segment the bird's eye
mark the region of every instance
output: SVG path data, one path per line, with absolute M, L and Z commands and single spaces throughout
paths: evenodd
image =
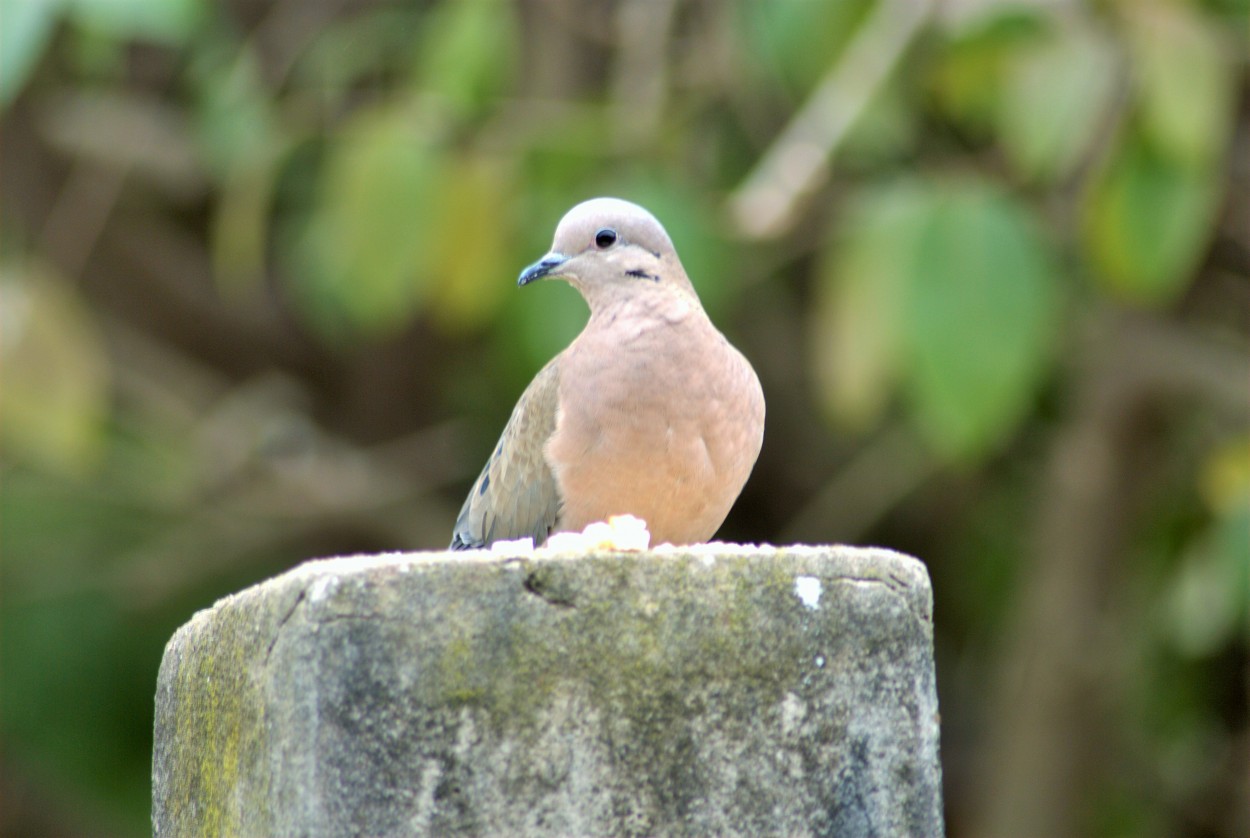
M 602 249 L 606 249 L 612 246 L 617 240 L 617 234 L 615 230 L 608 228 L 601 228 L 595 235 L 595 243 L 598 248 Z

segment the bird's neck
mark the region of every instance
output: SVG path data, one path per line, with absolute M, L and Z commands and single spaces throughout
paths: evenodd
M 666 284 L 658 284 L 646 279 L 638 279 L 638 283 L 648 283 L 644 286 L 630 287 L 619 285 L 598 289 L 598 293 L 586 295 L 592 323 L 603 325 L 617 320 L 630 321 L 664 321 L 676 323 L 702 313 L 702 308 L 692 289 Z

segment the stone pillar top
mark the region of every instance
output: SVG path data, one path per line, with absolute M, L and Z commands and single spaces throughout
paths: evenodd
M 864 835 L 942 833 L 937 709 L 932 654 L 932 595 L 923 563 L 898 553 L 874 548 L 711 545 L 638 551 L 573 552 L 508 550 L 359 556 L 309 562 L 200 611 L 170 639 L 161 668 L 157 694 L 153 821 L 156 835 L 204 834 L 367 835 L 767 834 Z

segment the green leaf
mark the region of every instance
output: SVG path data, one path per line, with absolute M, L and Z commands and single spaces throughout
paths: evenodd
M 499 94 L 512 78 L 510 71 L 514 64 L 519 26 L 510 4 L 489 0 L 460 0 L 439 5 L 430 13 L 417 56 L 418 82 L 427 90 L 436 93 L 457 112 L 470 112 L 487 103 L 497 101 Z
M 1172 640 L 1179 650 L 1192 658 L 1212 655 L 1239 633 L 1250 632 L 1250 495 L 1244 495 L 1238 505 L 1230 509 L 1196 540 L 1167 589 L 1166 615 L 1169 619 Z
M 41 56 L 61 11 L 61 0 L 0 0 L 0 108 L 6 107 L 22 89 L 29 74 Z
M 441 210 L 435 221 L 436 227 L 430 258 L 435 281 L 431 290 L 431 310 L 438 324 L 448 331 L 458 331 L 480 327 L 495 315 L 509 289 L 515 288 L 515 278 L 523 266 L 514 245 L 516 237 L 507 208 L 515 203 L 515 179 L 510 168 L 486 157 L 465 155 L 459 159 L 449 160 L 440 174 L 442 202 Z
M 1139 135 L 1131 135 L 1092 187 L 1087 200 L 1084 222 L 1085 245 L 1097 278 L 1111 293 L 1140 303 L 1163 304 L 1177 297 L 1187 286 L 1210 236 L 1221 193 L 1214 168 L 1186 166 L 1149 148 Z
M 265 90 L 255 55 L 247 45 L 235 51 L 223 44 L 197 50 L 197 61 L 193 71 L 199 94 L 195 112 L 196 144 L 201 157 L 217 182 L 217 199 L 213 214 L 210 240 L 215 280 L 225 293 L 237 295 L 257 290 L 264 277 L 272 212 L 280 174 L 294 147 L 272 110 L 271 94 Z
M 1243 508 L 1250 497 L 1250 429 L 1242 434 L 1222 443 L 1211 452 L 1203 466 L 1200 482 L 1201 493 L 1208 506 L 1218 514 L 1226 514 L 1231 510 Z
M 442 155 L 412 127 L 421 123 L 402 108 L 385 108 L 358 114 L 330 152 L 314 213 L 295 249 L 295 295 L 314 324 L 329 336 L 344 337 L 351 333 L 380 334 L 392 332 L 406 323 L 422 304 L 432 278 L 432 252 L 436 222 L 442 212 L 439 173 Z
M 829 409 L 840 419 L 862 425 L 877 417 L 897 383 L 901 385 L 917 425 L 940 455 L 953 459 L 971 459 L 986 453 L 1012 431 L 1025 412 L 1050 359 L 1060 302 L 1052 255 L 1024 206 L 977 180 L 936 183 L 909 181 L 853 198 L 831 253 L 826 255 L 815 315 L 814 344 L 818 380 Z
M 1216 31 L 1190 5 L 1162 2 L 1136 2 L 1121 5 L 1127 17 L 1129 38 L 1139 88 L 1144 130 L 1152 143 L 1172 157 L 1191 165 L 1210 163 L 1221 157 L 1231 140 L 1233 120 L 1236 108 L 1236 84 L 1233 65 L 1226 56 L 1226 47 Z
M 846 170 L 876 172 L 914 154 L 921 134 L 921 115 L 911 98 L 908 80 L 892 76 L 868 103 L 864 111 L 851 127 L 839 152 L 840 167 Z
M 896 243 L 913 257 L 908 266 L 905 335 L 908 370 L 906 389 L 918 425 L 939 452 L 951 458 L 972 459 L 985 453 L 1012 431 L 1024 414 L 1050 359 L 1058 317 L 1059 297 L 1052 253 L 1025 208 L 1013 199 L 980 182 L 959 182 L 933 187 L 914 210 L 925 214 L 914 238 Z
M 1114 92 L 1114 56 L 1111 45 L 1087 29 L 1069 27 L 1036 46 L 1024 47 L 1010 59 L 1003 79 L 997 111 L 997 128 L 1007 154 L 1015 166 L 1029 177 L 1043 180 L 1061 177 L 1069 173 L 1092 143 Z
M 85 306 L 67 285 L 45 268 L 28 264 L 9 264 L 0 269 L 0 287 L 3 291 L 2 327 L 0 331 L 0 356 L 4 370 L 4 397 L 0 402 L 0 438 L 7 455 L 43 470 L 75 476 L 86 474 L 97 466 L 103 453 L 103 429 L 109 413 L 110 371 L 103 343 Z
M 228 56 L 220 54 L 231 47 L 218 44 L 216 49 L 205 47 L 197 51 L 192 72 L 198 95 L 194 112 L 194 125 L 201 155 L 220 181 L 236 174 L 239 167 L 248 167 L 271 153 L 282 133 L 273 110 L 273 93 L 265 88 L 257 58 L 251 47 L 245 44 Z
M 393 78 L 396 70 L 410 65 L 415 40 L 413 34 L 427 15 L 426 7 L 416 4 L 382 3 L 366 8 L 354 8 L 350 15 L 335 15 L 332 24 L 319 28 L 314 38 L 300 54 L 291 68 L 291 84 L 294 89 L 315 87 L 327 103 L 338 103 L 363 85 L 376 84 L 379 78 Z
M 85 27 L 121 39 L 141 38 L 170 43 L 182 42 L 191 35 L 202 18 L 205 10 L 202 0 L 63 0 L 74 20 Z
M 924 211 L 924 197 L 915 181 L 858 196 L 849 203 L 840 228 L 822 255 L 813 319 L 811 348 L 816 382 L 826 408 L 835 419 L 848 427 L 863 428 L 880 416 L 900 377 L 903 350 L 904 306 L 914 253 L 899 243 L 916 242 L 928 215 Z
M 739 4 L 739 25 L 753 60 L 748 66 L 757 71 L 761 68 L 776 72 L 795 94 L 807 93 L 827 70 L 855 31 L 870 5 L 862 0 L 839 0 L 838 2 L 748 2 Z
M 958 25 L 941 47 L 927 80 L 938 103 L 949 116 L 969 129 L 980 130 L 993 126 L 1001 99 L 1006 67 L 1017 52 L 1033 43 L 1045 32 L 1046 24 L 1042 15 L 1034 10 L 1005 4 L 991 7 Z
M 277 174 L 277 154 L 273 160 L 246 167 L 241 166 L 224 179 L 218 193 L 218 201 L 213 213 L 209 241 L 214 277 L 218 287 L 224 294 L 239 298 L 257 290 L 265 279 L 266 253 Z

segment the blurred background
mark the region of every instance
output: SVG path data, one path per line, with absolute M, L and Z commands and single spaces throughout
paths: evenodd
M 545 252 L 562 212 L 584 198 L 607 193 L 642 202 L 665 223 L 712 317 L 757 367 L 770 406 L 763 455 L 720 536 L 730 541 L 879 543 L 923 558 L 933 578 L 948 827 L 951 836 L 1247 836 L 1250 832 L 1250 5 L 1249 0 L 619 0 L 218 0 L 0 0 L 0 830 L 7 835 L 147 834 L 153 691 L 163 643 L 197 608 L 310 558 L 350 552 L 443 548 L 459 505 L 530 376 L 580 330 L 587 312 L 576 292 L 559 282 L 515 289 L 517 271 Z

